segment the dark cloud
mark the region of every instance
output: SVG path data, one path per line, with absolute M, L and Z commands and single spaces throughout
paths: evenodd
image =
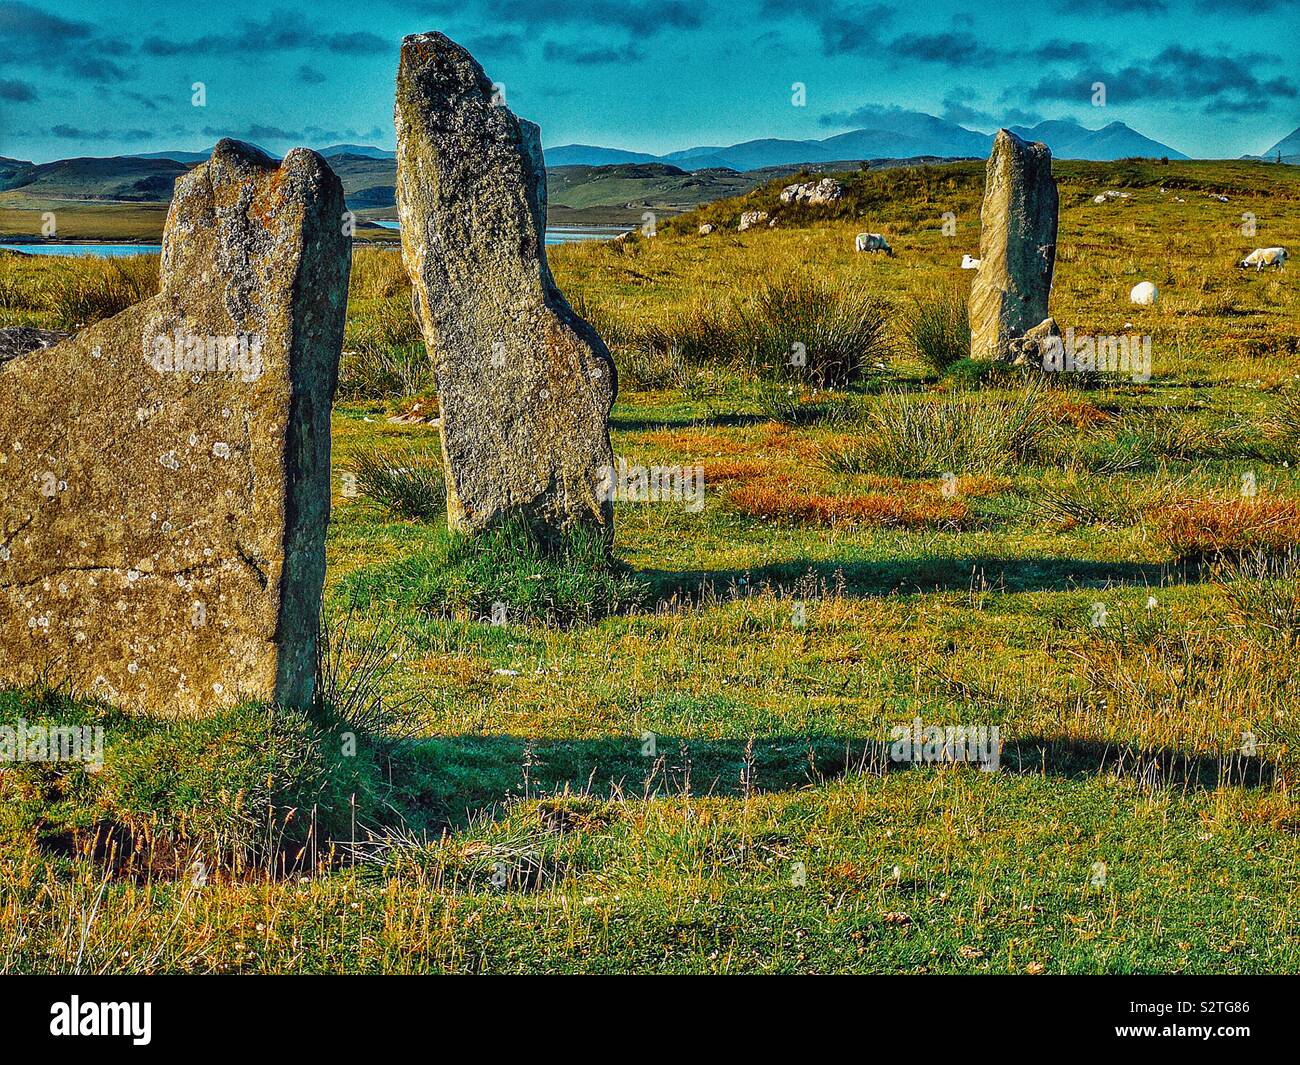
M 326 76 L 321 72 L 308 64 L 303 64 L 298 68 L 297 75 L 299 81 L 308 84 L 320 84 L 326 82 Z
M 578 45 L 571 45 L 548 41 L 543 48 L 543 57 L 549 62 L 560 62 L 578 65 L 603 65 L 638 61 L 642 57 L 640 50 L 634 45 L 628 44 L 617 47 L 606 47 L 588 48 Z
M 501 32 L 493 34 L 482 35 L 466 39 L 462 43 L 474 55 L 489 61 L 510 58 L 521 59 L 525 56 L 524 35 L 513 32 Z
M 188 40 L 169 39 L 158 36 L 146 36 L 141 46 L 143 52 L 154 57 L 187 56 L 219 56 L 259 55 L 301 49 L 322 50 L 344 55 L 384 53 L 396 49 L 396 41 L 387 40 L 367 31 L 322 33 L 314 28 L 313 23 L 300 14 L 282 11 L 273 13 L 262 23 L 246 19 L 231 33 L 209 34 Z
M 907 33 L 893 40 L 888 46 L 890 52 L 904 58 L 940 64 L 951 68 L 993 63 L 1006 57 L 1007 53 L 986 43 L 975 35 L 965 31 L 952 31 L 929 34 Z
M 829 56 L 842 55 L 871 55 L 879 49 L 879 32 L 893 17 L 893 10 L 884 4 L 860 4 L 832 5 L 824 10 L 817 21 L 823 53 Z
M 1197 0 L 1196 10 L 1206 13 L 1246 16 L 1266 14 L 1292 3 L 1294 0 Z
M 48 46 L 56 48 L 61 41 L 81 40 L 91 37 L 95 28 L 86 22 L 70 20 L 16 0 L 0 0 L 0 38 L 15 40 L 42 41 Z
M 1293 82 L 1282 76 L 1268 77 L 1266 68 L 1281 65 L 1281 57 L 1265 53 L 1232 54 L 1171 45 L 1141 65 L 1131 64 L 1116 70 L 1080 70 L 1061 78 L 1047 77 L 1025 90 L 1009 90 L 1004 96 L 1016 95 L 1055 100 L 1070 100 L 1082 103 L 1090 98 L 1094 82 L 1105 83 L 1107 104 L 1177 103 L 1200 104 L 1207 114 L 1272 108 L 1279 99 L 1296 99 L 1300 94 Z
M 1079 14 L 1086 15 L 1109 14 L 1116 15 L 1139 14 L 1146 16 L 1152 14 L 1163 14 L 1168 12 L 1168 3 L 1164 0 L 1145 0 L 1140 5 L 1133 0 L 1056 0 L 1055 9 L 1062 14 Z
M 0 99 L 10 102 L 18 103 L 34 102 L 39 98 L 34 86 L 27 82 L 13 79 L 0 79 Z
M 90 130 L 65 124 L 56 124 L 48 132 L 61 139 L 84 141 L 143 141 L 155 137 L 155 131 L 142 129 L 112 130 L 104 128 Z
M 63 69 L 76 80 L 99 83 L 123 82 L 130 79 L 133 75 L 113 61 L 93 54 L 77 55 L 66 55 L 63 60 Z
M 617 28 L 645 38 L 667 30 L 695 29 L 703 25 L 702 4 L 683 0 L 535 0 L 525 5 L 513 0 L 488 0 L 486 6 L 495 18 L 505 22 L 537 26 L 575 25 Z

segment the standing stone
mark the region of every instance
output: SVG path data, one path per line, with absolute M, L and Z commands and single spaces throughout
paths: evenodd
M 223 139 L 207 162 L 178 180 L 163 239 L 159 294 L 52 347 L 31 349 L 0 367 L 0 684 L 58 683 L 133 711 L 190 715 L 251 699 L 302 707 L 312 699 L 329 504 L 330 412 L 342 342 L 349 266 L 341 183 L 317 154 L 296 148 L 279 165 L 252 147 Z
M 607 422 L 617 388 L 612 357 L 594 329 L 574 312 L 552 279 L 545 252 L 545 172 L 538 127 L 513 115 L 472 55 L 439 32 L 404 38 L 396 92 L 397 194 L 404 264 L 412 282 L 414 308 L 433 361 L 440 403 L 450 527 L 475 532 L 519 515 L 546 540 L 579 522 L 599 525 L 612 538 L 612 504 L 607 488 L 613 463 Z
M 1051 152 L 1044 143 L 1029 143 L 1003 128 L 996 135 L 986 170 L 985 193 L 981 210 L 980 264 L 968 303 L 972 357 L 984 359 L 1006 359 L 1012 354 L 1012 342 L 1049 317 L 1048 302 L 1054 267 L 1058 218 L 1058 196 L 1051 170 Z

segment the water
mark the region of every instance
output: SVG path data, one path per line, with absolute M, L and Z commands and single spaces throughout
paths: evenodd
M 112 257 L 160 253 L 160 245 L 142 244 L 0 244 L 0 249 L 17 251 L 36 255 Z
M 160 246 L 149 244 L 76 244 L 35 243 L 31 244 L 0 244 L 0 249 L 12 250 L 38 255 L 112 257 L 160 253 Z M 546 244 L 550 245 L 589 240 L 608 240 L 626 231 L 626 227 L 602 226 L 554 226 L 546 229 Z M 398 222 L 383 220 L 374 223 L 386 229 L 396 230 L 400 228 Z

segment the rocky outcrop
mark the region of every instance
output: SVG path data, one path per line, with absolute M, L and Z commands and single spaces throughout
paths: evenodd
M 792 184 L 782 189 L 780 196 L 780 203 L 811 206 L 822 206 L 835 202 L 844 196 L 844 188 L 839 182 L 827 177 L 815 182 L 799 183 Z
M 412 283 L 414 305 L 434 366 L 441 405 L 449 522 L 453 528 L 477 532 L 518 514 L 546 538 L 578 523 L 597 523 L 612 537 L 612 502 L 601 497 L 602 472 L 613 468 L 607 421 L 617 389 L 612 358 L 595 330 L 573 310 L 552 280 L 545 253 L 545 173 L 538 127 L 511 114 L 472 55 L 440 33 L 426 33 L 404 39 L 397 82 L 397 196 L 404 262 Z
M 8 360 L 30 351 L 49 347 L 67 338 L 72 334 L 29 327 L 9 327 L 0 329 L 0 365 Z
M 223 139 L 206 162 L 178 181 L 163 239 L 160 293 L 49 348 L 33 347 L 0 367 L 0 684 L 60 683 L 128 709 L 161 714 L 193 714 L 251 699 L 306 706 L 313 694 L 330 491 L 330 412 L 343 334 L 349 264 L 342 185 L 317 154 L 297 148 L 278 164 L 247 145 Z
M 742 212 L 738 226 L 738 231 L 743 232 L 749 229 L 757 226 L 763 222 L 767 221 L 769 217 L 768 212 L 759 210 Z
M 1049 317 L 1048 305 L 1056 252 L 1058 201 L 1056 185 L 1051 172 L 1051 152 L 1043 143 L 1030 144 L 1004 128 L 997 133 L 986 169 L 986 187 L 981 212 L 980 264 L 972 289 L 969 305 L 972 357 L 987 359 L 1011 358 L 1011 343 Z

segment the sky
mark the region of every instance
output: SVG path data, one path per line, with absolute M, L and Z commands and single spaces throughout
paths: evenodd
M 1300 15 L 1298 0 L 921 0 L 874 2 L 836 0 L 314 0 L 310 5 L 268 0 L 177 4 L 172 0 L 0 0 L 0 156 L 35 160 L 209 147 L 220 136 L 234 136 L 276 151 L 346 142 L 393 148 L 393 86 L 400 38 L 410 33 L 439 29 L 472 51 L 516 113 L 540 124 L 545 146 L 581 143 L 658 153 L 700 145 L 726 145 L 758 137 L 818 138 L 869 125 L 873 110 L 898 107 L 935 114 L 982 131 L 1068 116 L 1093 129 L 1118 120 L 1193 157 L 1232 157 L 1261 152 L 1300 125 L 1300 90 L 1296 77 Z M 1095 104 L 1095 83 L 1105 84 L 1105 105 Z M 196 105 L 194 83 L 203 83 L 202 106 Z

